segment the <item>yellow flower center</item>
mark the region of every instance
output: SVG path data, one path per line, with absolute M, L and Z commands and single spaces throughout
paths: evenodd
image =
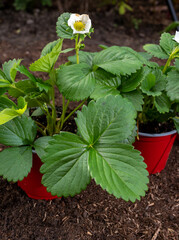
M 83 31 L 85 28 L 85 24 L 84 23 L 80 21 L 76 21 L 74 24 L 74 26 L 75 30 L 79 31 Z

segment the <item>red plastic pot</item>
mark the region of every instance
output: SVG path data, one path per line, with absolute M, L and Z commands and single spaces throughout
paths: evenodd
M 177 133 L 175 130 L 170 132 L 161 134 L 153 134 L 139 133 L 139 140 L 136 139 L 135 143 L 133 144 L 136 149 L 140 151 L 142 156 L 144 157 L 144 161 L 147 165 L 147 169 L 149 173 L 150 174 L 154 174 L 158 172 L 160 172 L 164 169 L 168 159 L 171 150 L 174 142 L 177 135 Z
M 27 177 L 26 177 L 21 181 L 18 182 L 18 186 L 22 188 L 30 198 L 36 199 L 40 199 L 51 200 L 57 198 L 57 196 L 50 195 L 52 194 L 48 192 L 47 193 L 46 187 L 44 187 L 41 183 L 42 175 L 40 172 L 40 168 L 42 164 L 41 160 L 40 159 L 36 153 L 33 153 L 33 164 L 30 172 Z

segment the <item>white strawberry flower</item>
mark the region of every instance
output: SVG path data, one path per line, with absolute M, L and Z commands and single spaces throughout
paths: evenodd
M 71 14 L 69 19 L 68 22 L 68 26 L 70 26 L 72 28 L 73 32 L 73 34 L 79 33 L 82 34 L 89 33 L 91 26 L 91 20 L 87 14 L 81 14 L 83 15 L 75 14 Z
M 175 36 L 173 39 L 177 42 L 179 43 L 179 31 L 176 31 Z

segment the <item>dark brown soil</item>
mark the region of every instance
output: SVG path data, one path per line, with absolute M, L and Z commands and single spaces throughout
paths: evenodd
M 72 198 L 55 199 L 51 201 L 29 199 L 21 189 L 15 184 L 2 180 L 0 187 L 0 239 L 5 240 L 27 240 L 31 239 L 38 240 L 89 240 L 139 240 L 178 240 L 178 226 L 179 222 L 178 213 L 178 186 L 176 173 L 178 165 L 177 158 L 179 155 L 179 143 L 176 142 L 165 169 L 160 173 L 150 176 L 150 180 L 149 189 L 145 197 L 135 203 L 127 202 L 109 195 L 93 182 L 80 194 Z
M 140 124 L 139 127 L 139 132 L 148 133 L 164 133 L 169 132 L 175 129 L 173 121 L 169 121 L 161 123 L 156 121 L 151 121 L 153 122 L 149 122 L 146 124 Z
M 179 219 L 178 208 L 179 207 L 177 173 L 179 154 L 179 141 L 176 140 L 168 161 L 166 168 L 160 173 L 150 176 L 149 189 L 145 197 L 135 203 L 127 202 L 109 195 L 92 181 L 85 191 L 74 197 L 63 198 L 50 201 L 29 199 L 26 195 L 15 183 L 9 183 L 1 178 L 0 191 L 0 240 L 93 240 L 178 240 Z M 91 39 L 85 41 L 87 51 L 95 51 L 99 50 L 98 44 L 113 45 L 123 45 L 132 47 L 136 50 L 142 50 L 142 46 L 147 43 L 158 43 L 159 39 L 160 33 L 172 20 L 165 1 L 153 1 L 131 0 L 130 2 L 133 8 L 133 13 L 129 12 L 122 17 L 112 11 L 110 7 L 97 8 L 96 11 L 90 14 L 93 24 L 95 28 L 95 32 Z M 43 10 L 35 9 L 33 13 L 15 12 L 10 9 L 2 9 L 0 13 L 0 64 L 9 59 L 18 58 L 23 58 L 23 64 L 27 67 L 40 56 L 40 53 L 45 44 L 56 39 L 55 26 L 57 18 L 60 14 L 57 10 L 53 9 L 49 10 Z M 139 26 L 135 26 L 138 30 L 134 28 L 135 19 L 141 19 Z M 72 46 L 71 41 L 65 41 L 64 48 Z M 59 63 L 65 62 L 66 57 L 62 56 Z M 60 96 L 57 101 L 57 104 L 61 104 Z M 179 10 L 177 6 L 177 14 L 179 18 Z M 71 104 L 72 109 L 76 104 Z

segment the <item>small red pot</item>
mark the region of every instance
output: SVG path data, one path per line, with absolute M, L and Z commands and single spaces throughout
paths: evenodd
M 27 177 L 25 177 L 22 181 L 18 181 L 18 186 L 23 189 L 30 198 L 36 199 L 40 199 L 51 200 L 57 198 L 57 196 L 50 195 L 52 194 L 48 192 L 47 193 L 46 187 L 44 187 L 41 183 L 42 175 L 40 172 L 40 168 L 42 164 L 41 160 L 40 159 L 36 153 L 33 153 L 33 164 L 30 172 Z
M 161 172 L 165 167 L 167 161 L 174 142 L 177 135 L 177 133 L 175 130 L 170 132 L 161 134 L 153 134 L 139 133 L 139 140 L 135 139 L 137 140 L 133 144 L 136 149 L 140 151 L 142 156 L 144 157 L 144 161 L 147 165 L 147 169 L 150 175 L 159 172 Z

